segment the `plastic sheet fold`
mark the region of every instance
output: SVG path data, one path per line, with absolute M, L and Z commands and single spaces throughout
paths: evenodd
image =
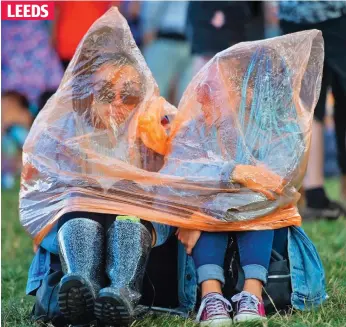
M 112 8 L 93 25 L 80 43 L 56 93 L 47 103 L 36 119 L 24 146 L 20 199 L 20 218 L 22 224 L 38 244 L 64 212 L 85 211 L 137 216 L 143 219 L 188 228 L 197 228 L 206 231 L 272 229 L 290 225 L 299 225 L 301 220 L 296 208 L 299 197 L 298 191 L 306 168 L 311 135 L 313 112 L 319 96 L 324 55 L 321 31 L 311 30 L 266 40 L 240 43 L 217 54 L 193 79 L 186 90 L 177 109 L 160 96 L 158 87 L 131 35 L 128 25 L 116 8 Z

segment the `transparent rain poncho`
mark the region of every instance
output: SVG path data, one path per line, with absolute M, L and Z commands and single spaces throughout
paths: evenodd
M 319 96 L 324 53 L 322 35 L 318 30 L 312 30 L 261 41 L 240 43 L 217 54 L 194 78 L 186 90 L 177 110 L 159 95 L 158 87 L 133 39 L 127 23 L 116 8 L 112 8 L 92 26 L 79 45 L 57 92 L 46 104 L 33 125 L 24 147 L 20 202 L 20 216 L 22 224 L 38 244 L 65 212 L 83 211 L 137 216 L 145 220 L 205 231 L 273 229 L 301 223 L 296 207 L 299 196 L 298 190 L 305 171 L 310 140 L 313 111 Z

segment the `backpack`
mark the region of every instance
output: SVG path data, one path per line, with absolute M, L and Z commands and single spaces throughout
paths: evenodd
M 292 308 L 291 301 L 292 288 L 291 287 L 291 278 L 288 259 L 281 255 L 273 249 L 271 255 L 270 263 L 268 273 L 268 279 L 267 283 L 264 287 L 263 294 L 263 298 L 265 309 L 267 314 L 278 312 L 287 312 Z M 232 234 L 229 239 L 229 242 L 225 258 L 225 266 L 224 264 L 225 278 L 224 295 L 229 301 L 232 296 L 242 291 L 245 281 L 243 269 L 240 265 L 239 254 L 236 238 Z

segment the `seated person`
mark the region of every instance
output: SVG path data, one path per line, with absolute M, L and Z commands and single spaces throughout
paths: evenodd
M 113 179 L 110 183 L 98 162 L 112 160 L 120 166 L 113 165 L 111 169 L 120 171 L 125 164 L 140 169 L 157 171 L 162 163 L 159 155 L 145 146 L 134 127 L 140 113 L 145 105 L 164 105 L 165 101 L 159 97 L 157 87 L 148 71 L 142 68 L 144 63 L 129 33 L 128 27 L 114 7 L 96 22 L 83 40 L 66 72 L 59 89 L 39 114 L 25 145 L 24 166 L 22 177 L 21 200 L 21 221 L 30 233 L 36 237 L 43 228 L 45 234 L 55 222 L 60 257 L 65 275 L 60 282 L 59 295 L 60 311 L 71 324 L 87 323 L 94 319 L 94 306 L 96 317 L 105 324 L 126 324 L 130 322 L 141 297 L 141 286 L 151 247 L 162 245 L 172 233 L 172 227 L 144 221 L 136 217 L 106 213 L 88 206 L 95 196 L 88 196 L 87 192 L 96 190 L 101 198 L 105 190 L 112 189 L 113 193 L 124 193 L 127 197 L 135 187 L 124 178 Z M 55 213 L 60 219 L 56 222 L 51 220 Z M 29 221 L 36 222 L 30 226 Z M 165 127 L 160 125 L 164 133 Z
M 234 322 L 265 319 L 264 304 L 262 300 L 262 288 L 266 283 L 273 242 L 281 249 L 285 249 L 288 228 L 270 229 L 262 227 L 257 231 L 247 231 L 245 218 L 265 217 L 286 206 L 294 207 L 298 198 L 296 190 L 304 174 L 308 144 L 305 133 L 306 117 L 301 110 L 312 111 L 317 101 L 303 83 L 301 97 L 311 96 L 310 102 L 301 103 L 297 101 L 294 88 L 296 81 L 288 61 L 273 47 L 259 45 L 252 51 L 245 51 L 246 44 L 219 54 L 202 69 L 186 93 L 176 119 L 177 123 L 173 123 L 169 151 L 166 155 L 165 164 L 159 173 L 182 176 L 199 184 L 213 185 L 216 189 L 219 182 L 219 194 L 211 194 L 200 208 L 223 220 L 244 222 L 244 226 L 236 234 L 239 248 L 240 260 L 245 276 L 244 290 L 231 299 L 237 303 Z M 230 302 L 222 296 L 222 287 L 224 283 L 224 259 L 228 242 L 228 234 L 220 228 L 216 234 L 180 228 L 177 233 L 179 240 L 185 244 L 188 254 L 192 254 L 194 260 L 203 297 L 197 320 L 203 326 L 227 326 L 233 324 L 229 314 L 232 309 Z M 313 61 L 309 61 L 310 66 L 306 67 L 306 78 L 317 77 L 321 70 L 321 65 L 315 67 Z M 239 194 L 225 192 L 227 188 L 234 189 L 235 183 L 240 184 Z M 159 195 L 168 197 L 167 188 L 159 188 Z M 201 193 L 192 190 L 189 195 L 200 199 Z M 317 33 L 315 41 L 318 46 L 321 39 Z M 290 226 L 290 219 L 284 218 L 286 226 Z

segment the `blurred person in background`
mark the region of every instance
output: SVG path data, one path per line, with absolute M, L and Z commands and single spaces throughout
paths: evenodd
M 251 41 L 260 40 L 265 38 L 265 9 L 266 11 L 265 1 L 248 1 L 248 3 L 250 14 L 250 18 L 246 25 L 247 29 L 246 41 Z
M 275 37 L 281 35 L 280 25 L 279 21 L 278 12 L 278 2 L 276 1 L 267 1 L 265 2 L 264 3 L 264 9 L 265 31 L 265 38 L 270 38 Z
M 20 173 L 22 167 L 21 163 L 22 149 L 26 138 L 28 134 L 33 121 L 49 99 L 55 92 L 55 90 L 45 90 L 40 96 L 38 102 L 38 106 L 35 106 L 35 111 L 33 111 L 26 96 L 16 91 L 5 91 L 1 97 L 1 120 L 2 118 L 1 131 L 2 139 L 1 143 L 2 165 L 2 169 L 1 173 L 2 177 L 2 189 L 10 189 L 15 186 L 16 178 Z
M 2 21 L 2 92 L 13 90 L 21 93 L 26 97 L 31 105 L 37 105 L 40 94 L 49 89 L 53 89 L 57 88 L 63 75 L 63 69 L 56 54 L 49 41 L 49 33 L 47 25 L 44 21 L 16 20 L 18 21 Z
M 330 200 L 324 191 L 324 171 L 323 167 L 324 141 L 324 122 L 326 107 L 327 90 L 331 86 L 335 100 L 334 113 L 336 140 L 339 166 L 342 174 L 341 181 L 341 196 L 344 202 L 346 198 L 346 33 L 346 2 L 342 1 L 279 1 L 279 10 L 280 26 L 283 33 L 291 33 L 309 29 L 317 29 L 322 31 L 325 43 L 325 63 L 320 97 L 315 110 L 312 132 L 312 141 L 306 177 L 304 183 L 306 202 L 306 206 L 303 218 L 319 218 L 336 219 L 346 214 L 346 208 L 336 202 Z
M 186 38 L 185 29 L 188 1 L 146 1 L 142 3 L 141 14 L 141 22 L 143 37 L 143 54 L 148 65 L 153 75 L 159 86 L 161 95 L 177 105 L 183 93 L 191 78 L 190 67 L 190 48 Z M 170 92 L 173 84 L 176 85 L 175 92 L 175 96 L 170 96 Z
M 127 0 L 121 2 L 120 7 L 119 9 L 123 16 L 126 18 L 133 36 L 135 40 L 138 47 L 141 47 L 142 43 L 142 37 L 140 20 L 141 2 L 139 1 Z
M 191 43 L 191 50 L 194 57 L 193 62 L 193 72 L 195 74 L 217 53 L 237 43 L 247 40 L 247 26 L 251 19 L 251 3 L 246 1 L 242 2 L 224 1 L 190 1 L 187 16 L 187 31 L 188 38 Z
M 22 148 L 29 131 L 32 121 L 32 116 L 29 109 L 29 101 L 24 95 L 16 91 L 5 91 L 1 97 L 1 117 L 2 121 L 1 128 L 1 134 L 2 138 L 1 143 L 2 168 L 1 173 L 2 181 L 1 185 L 3 189 L 10 189 L 14 187 L 16 178 L 20 171 L 21 167 L 21 158 Z
M 333 116 L 334 108 L 334 99 L 329 89 L 327 97 L 326 116 L 324 122 L 324 172 L 324 177 L 334 177 L 340 175 L 340 169 L 338 163 L 337 157 L 338 153 L 336 145 L 335 128 L 334 120 Z
M 66 69 L 73 56 L 78 45 L 82 38 L 93 23 L 108 10 L 111 5 L 119 5 L 121 1 L 60 1 L 55 3 L 55 17 L 52 28 L 52 42 L 57 51 L 65 70 Z

